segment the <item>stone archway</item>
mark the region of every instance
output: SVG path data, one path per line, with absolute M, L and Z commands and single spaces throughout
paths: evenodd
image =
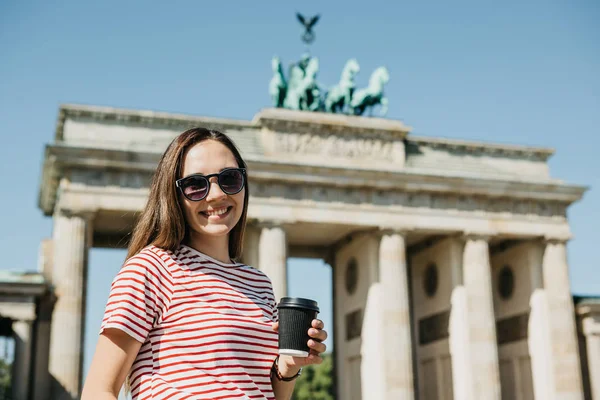
M 335 267 L 336 370 L 340 397 L 361 399 L 361 391 L 382 399 L 413 399 L 418 390 L 425 398 L 445 393 L 443 399 L 499 399 L 501 389 L 490 251 L 506 242 L 538 240 L 544 258 L 534 267 L 547 283 L 541 290 L 541 303 L 550 310 L 541 320 L 549 329 L 536 333 L 549 343 L 561 340 L 562 350 L 546 360 L 533 360 L 533 384 L 547 378 L 555 382 L 553 392 L 579 397 L 581 380 L 577 348 L 572 303 L 563 301 L 570 296 L 565 248 L 570 232 L 566 211 L 570 204 L 580 199 L 586 189 L 556 181 L 549 176 L 547 164 L 551 149 L 496 145 L 411 136 L 402 121 L 273 109 L 261 110 L 251 122 L 98 107 L 64 106 L 60 110 L 55 140 L 46 147 L 39 207 L 54 220 L 51 275 L 57 297 L 51 334 L 50 373 L 66 391 L 51 398 L 74 399 L 80 392 L 85 280 L 89 247 L 123 247 L 135 217 L 145 205 L 149 179 L 165 147 L 178 133 L 191 126 L 205 126 L 227 132 L 239 146 L 249 166 L 251 187 L 245 262 L 264 270 L 271 277 L 278 298 L 286 293 L 286 257 L 311 253 L 330 260 Z M 454 278 L 442 302 L 433 314 L 415 308 L 411 274 L 419 271 L 406 256 L 442 237 L 452 242 L 453 261 L 445 266 Z M 417 343 L 423 344 L 417 325 L 429 323 L 436 332 L 425 340 L 446 341 L 452 380 L 449 386 L 442 376 L 439 391 L 428 392 L 415 383 L 423 365 L 439 365 L 421 363 Z M 369 334 L 386 348 L 379 353 L 362 339 L 364 320 L 379 322 L 379 329 Z M 364 371 L 381 371 L 378 394 L 344 382 L 369 382 Z M 358 278 L 354 292 L 345 286 L 355 273 Z M 353 257 L 358 262 L 354 272 L 344 272 Z M 549 374 L 535 365 L 554 365 Z

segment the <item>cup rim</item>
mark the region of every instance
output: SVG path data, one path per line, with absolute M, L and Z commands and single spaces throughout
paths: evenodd
M 283 308 L 293 308 L 315 310 L 317 313 L 321 311 L 318 306 L 318 303 L 314 300 L 304 298 L 296 297 L 282 297 L 277 307 L 278 309 Z

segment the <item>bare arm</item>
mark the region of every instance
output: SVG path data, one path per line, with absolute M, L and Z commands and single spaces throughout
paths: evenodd
M 326 340 L 327 336 L 327 332 L 323 330 L 324 326 L 322 320 L 314 319 L 312 322 L 312 328 L 308 330 L 308 334 L 311 339 L 307 343 L 310 349 L 310 353 L 308 357 L 295 357 L 284 355 L 279 356 L 279 371 L 283 377 L 293 377 L 302 367 L 313 364 L 321 364 L 323 360 L 320 354 L 326 351 L 326 346 L 322 342 Z M 293 393 L 295 385 L 295 380 L 287 382 L 278 380 L 276 377 L 272 377 L 271 382 L 276 400 L 289 400 Z M 273 330 L 278 331 L 279 323 L 275 322 L 273 325 Z
M 121 388 L 142 344 L 124 332 L 117 329 L 106 329 L 100 336 L 96 348 L 92 363 L 84 385 L 81 400 L 116 400 L 119 394 Z
M 271 381 L 274 393 L 276 400 L 289 400 L 293 393 L 295 385 L 295 380 L 288 382 L 284 381 L 280 381 L 276 378 L 272 376 Z M 282 376 L 286 377 L 290 377 L 294 375 L 298 372 L 300 368 L 295 366 L 286 367 L 286 363 L 282 363 L 280 359 L 280 366 L 279 366 Z

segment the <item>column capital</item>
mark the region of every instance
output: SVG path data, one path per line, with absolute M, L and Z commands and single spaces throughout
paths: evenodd
M 571 235 L 561 235 L 559 236 L 555 235 L 546 235 L 548 236 L 543 236 L 541 239 L 544 244 L 564 244 L 566 245 L 568 241 L 572 238 Z
M 73 217 L 79 217 L 88 221 L 92 221 L 98 213 L 98 209 L 76 209 L 58 208 L 55 212 L 55 216 L 62 216 L 70 218 Z
M 492 237 L 496 236 L 496 232 L 489 231 L 463 231 L 461 235 L 460 236 L 464 241 L 471 240 L 482 240 L 486 242 L 489 242 Z
M 284 222 L 285 221 L 280 220 L 272 219 L 274 220 L 256 219 L 258 220 L 253 220 L 253 221 L 251 225 L 260 229 L 266 228 L 270 229 L 275 228 L 280 228 L 285 231 Z
M 386 235 L 395 235 L 393 234 L 399 235 L 405 238 L 410 234 L 416 231 L 413 227 L 379 227 L 377 231 L 377 233 L 380 237 Z

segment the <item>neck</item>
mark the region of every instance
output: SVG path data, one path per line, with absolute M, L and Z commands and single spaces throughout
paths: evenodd
M 221 236 L 207 236 L 199 235 L 195 232 L 191 232 L 186 244 L 195 249 L 223 263 L 231 263 L 232 261 L 229 255 L 229 235 Z

